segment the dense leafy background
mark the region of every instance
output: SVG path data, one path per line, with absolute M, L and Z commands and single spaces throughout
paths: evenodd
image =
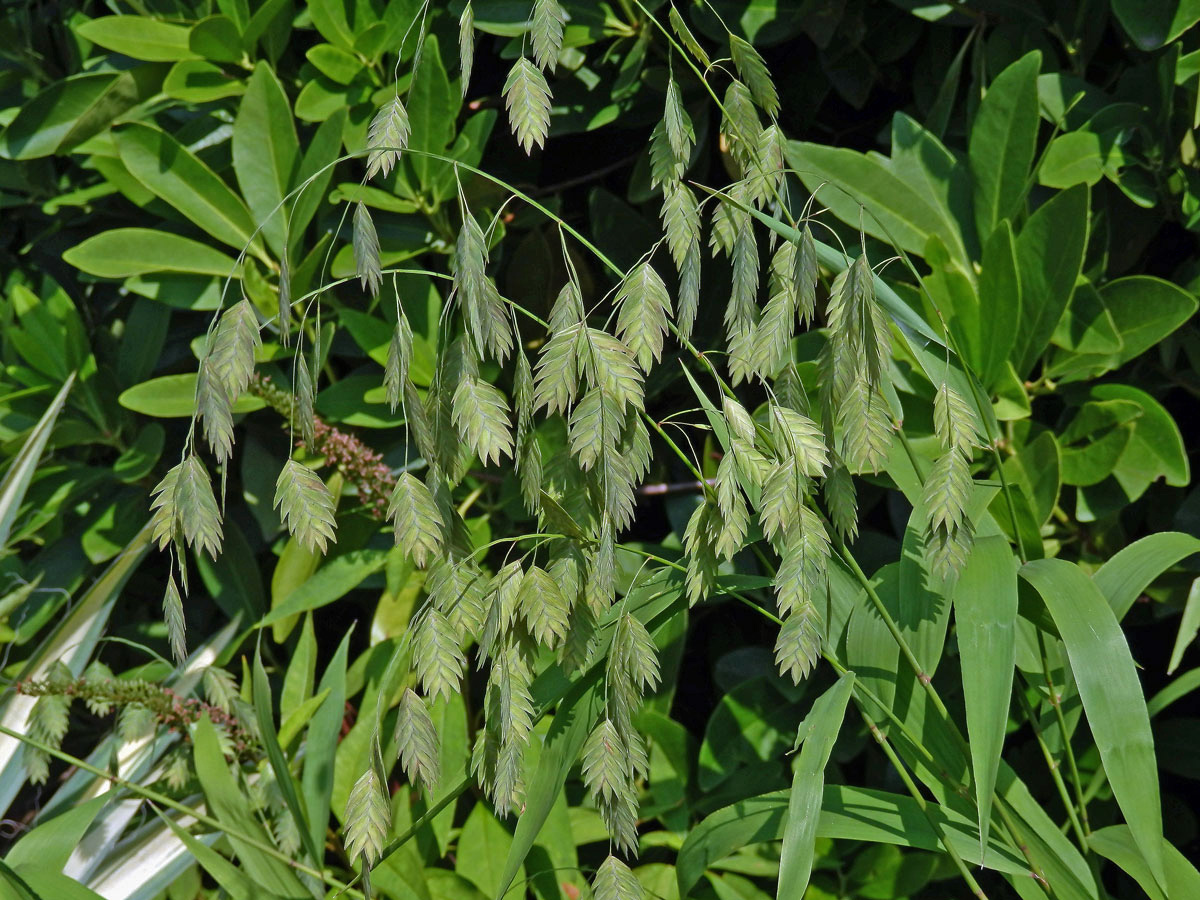
M 0 25 L 0 268 L 4 281 L 0 431 L 7 471 L 0 503 L 4 724 L 139 785 L 98 799 L 104 779 L 0 737 L 0 802 L 14 838 L 0 878 L 35 897 L 75 896 L 59 871 L 104 897 L 306 896 L 316 882 L 280 863 L 290 856 L 349 882 L 364 842 L 407 840 L 372 873 L 372 888 L 388 898 L 493 897 L 510 880 L 542 900 L 586 893 L 610 840 L 573 760 L 596 712 L 595 674 L 535 681 L 536 710 L 561 714 L 536 726 L 526 815 L 501 816 L 466 764 L 484 710 L 487 673 L 470 668 L 462 690 L 433 704 L 442 779 L 433 793 L 417 789 L 408 762 L 377 777 L 392 792 L 391 829 L 381 837 L 344 813 L 359 776 L 372 771 L 372 725 L 383 718 L 383 758 L 410 663 L 404 644 L 427 578 L 376 516 L 375 494 L 418 456 L 384 383 L 399 298 L 412 331 L 411 384 L 430 388 L 462 216 L 455 167 L 434 157 L 403 153 L 393 171 L 365 182 L 369 123 L 400 91 L 410 123 L 408 146 L 481 169 L 495 180 L 461 171 L 462 200 L 490 232 L 490 270 L 502 295 L 524 307 L 516 344 L 536 362 L 560 287 L 572 275 L 598 328 L 612 311 L 614 273 L 578 240 L 561 238 L 556 216 L 623 272 L 661 239 L 663 195 L 651 149 L 670 80 L 696 132 L 686 182 L 723 190 L 745 173 L 737 134 L 718 108 L 735 73 L 770 111 L 729 34 L 758 48 L 777 90 L 790 210 L 761 204 L 779 229 L 814 197 L 816 239 L 865 253 L 884 280 L 894 328 L 887 397 L 913 454 L 857 476 L 858 534 L 847 550 L 913 647 L 971 748 L 940 726 L 899 648 L 843 561 L 830 578 L 846 615 L 825 625 L 829 652 L 858 674 L 849 714 L 850 682 L 825 663 L 798 686 L 776 671 L 777 624 L 729 592 L 772 608 L 773 549 L 755 532 L 704 603 L 684 611 L 677 577 L 638 552 L 676 561 L 705 479 L 716 478 L 725 443 L 719 391 L 705 366 L 672 336 L 645 386 L 647 414 L 664 428 L 617 558 L 617 590 L 653 630 L 663 675 L 636 719 L 652 750 L 640 797 L 638 877 L 651 897 L 799 896 L 810 863 L 809 898 L 961 897 L 967 889 L 900 774 L 909 772 L 988 897 L 1197 897 L 1196 747 L 1200 732 L 1194 638 L 1200 616 L 1195 564 L 1200 495 L 1191 485 L 1198 361 L 1200 54 L 1195 3 L 720 0 L 674 6 L 714 68 L 679 44 L 663 2 L 569 3 L 546 140 L 512 135 L 504 95 L 515 60 L 539 52 L 527 26 L 532 3 L 474 0 L 474 61 L 464 89 L 460 2 L 153 2 L 10 4 Z M 224 486 L 223 553 L 188 553 L 187 664 L 176 668 L 162 611 L 163 588 L 180 570 L 148 541 L 150 494 L 185 446 L 213 313 L 246 297 L 264 325 L 256 372 L 290 393 L 296 368 L 277 322 L 281 278 L 297 301 L 294 330 L 318 349 L 314 411 L 331 428 L 319 453 L 297 453 L 338 496 L 337 540 L 323 556 L 287 531 L 273 507 L 276 478 L 293 451 L 280 395 L 255 387 L 236 403 L 236 447 L 216 484 Z M 933 402 L 943 377 L 968 400 L 986 394 L 981 426 L 1000 452 L 968 451 L 976 483 L 971 518 L 988 520 L 957 583 L 928 583 L 920 481 L 941 455 Z M 511 466 L 472 462 L 453 493 L 475 547 L 537 530 Z M 736 386 L 749 411 L 799 386 L 815 399 L 840 254 L 823 255 L 816 325 L 787 344 L 795 370 Z M 1049 887 L 1039 887 L 998 823 L 982 870 L 974 784 L 991 768 L 1004 804 L 1032 828 Z M 727 378 L 725 312 L 737 276 L 706 248 L 694 342 Z M 94 660 L 116 674 L 115 705 L 30 701 L 16 682 L 106 678 Z M 385 274 L 377 295 L 361 286 L 353 202 L 370 213 Z M 157 685 L 228 711 L 237 728 L 179 719 Z M 1078 851 L 1061 795 L 1077 778 L 1087 800 L 1085 852 Z M 1141 839 L 1156 831 L 1158 774 L 1167 883 L 1156 887 Z M 903 720 L 878 747 L 859 712 L 881 718 L 863 688 Z M 479 380 L 514 394 L 514 365 L 484 361 Z M 989 634 L 1016 627 L 1015 661 L 997 669 Z M 214 817 L 179 827 L 164 799 Z M 1155 746 L 1135 745 L 1146 697 Z M 675 268 L 665 247 L 653 259 L 675 295 Z M 763 254 L 781 236 L 750 217 Z M 409 824 L 446 796 L 451 802 L 409 835 Z M 543 447 L 563 444 L 562 427 L 542 425 Z M 503 547 L 484 556 L 489 572 L 506 564 Z M 997 493 L 999 459 L 1013 491 Z

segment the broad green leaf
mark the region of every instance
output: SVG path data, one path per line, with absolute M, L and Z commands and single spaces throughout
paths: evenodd
M 1172 900 L 1176 898 L 1200 897 L 1200 875 L 1194 865 L 1171 843 L 1165 839 L 1161 842 L 1165 871 L 1165 882 L 1160 886 L 1151 872 L 1127 825 L 1113 825 L 1094 831 L 1088 838 L 1088 845 L 1093 851 L 1115 863 L 1133 878 L 1152 900 Z
M 264 261 L 268 261 L 257 239 L 251 239 L 257 225 L 243 202 L 218 175 L 174 138 L 153 126 L 140 123 L 131 123 L 114 130 L 114 140 L 122 162 L 139 182 L 213 237 L 241 251 L 249 245 L 250 251 Z
M 1124 634 L 1101 588 L 1075 565 L 1064 560 L 1050 559 L 1031 562 L 1022 567 L 1020 575 L 1036 588 L 1054 620 L 1064 644 L 1091 732 L 1117 801 L 1158 884 L 1165 884 L 1161 804 L 1153 738 L 1143 693 Z
M 807 888 L 815 853 L 815 842 L 824 788 L 824 770 L 841 727 L 854 682 L 854 672 L 848 672 L 815 701 L 797 737 L 802 744 L 799 759 L 795 766 L 785 822 L 779 872 L 778 900 L 802 900 Z
M 1061 455 L 1058 443 L 1053 432 L 1045 431 L 1034 440 L 1026 444 L 1004 462 L 1006 475 L 1023 489 L 1029 500 L 1039 528 L 1048 520 L 1058 502 L 1061 485 Z
M 933 677 L 941 660 L 949 621 L 953 586 L 930 569 L 925 539 L 926 505 L 923 497 L 915 506 L 904 533 L 897 576 L 895 620 L 906 642 L 912 650 L 925 675 Z
M 244 836 L 271 845 L 271 838 L 256 818 L 249 801 L 235 781 L 225 760 L 215 727 L 207 716 L 198 721 L 193 730 L 193 757 L 196 773 L 203 789 L 209 810 L 216 819 L 229 828 L 228 839 L 246 871 L 257 883 L 269 891 L 283 896 L 298 897 L 305 894 L 305 889 L 292 869 L 278 859 L 234 835 Z
M 192 373 L 154 378 L 126 390 L 118 398 L 118 403 L 125 408 L 146 415 L 162 418 L 189 418 L 194 414 L 197 374 Z M 235 413 L 251 412 L 265 407 L 265 401 L 254 395 L 244 392 L 231 409 Z
M 1094 573 L 1093 580 L 1118 620 L 1122 619 L 1129 609 L 1150 583 L 1168 569 L 1194 553 L 1200 552 L 1200 539 L 1180 532 L 1163 532 L 1147 536 L 1126 546 L 1111 557 Z
M 430 34 L 423 42 L 417 71 L 413 73 L 412 86 L 407 98 L 407 108 L 411 132 L 408 143 L 408 149 L 444 154 L 454 137 L 455 125 L 461 101 L 461 91 L 452 87 L 442 61 L 438 40 Z M 448 164 L 431 159 L 427 156 L 414 154 L 409 158 L 420 185 L 427 189 L 432 187 Z
M 223 252 L 195 240 L 165 231 L 143 228 L 117 228 L 93 235 L 63 253 L 63 260 L 91 275 L 108 278 L 121 278 L 153 272 L 180 272 L 221 277 L 241 277 L 235 260 Z
M 1089 224 L 1089 200 L 1087 186 L 1078 185 L 1059 193 L 1036 210 L 1025 223 L 1016 240 L 1017 259 L 1020 273 L 1022 302 L 1020 325 L 1011 356 L 1019 376 L 1024 376 L 1031 371 L 1049 342 L 1070 299 L 1080 272 L 1087 243 Z
M 201 20 L 191 27 L 188 39 L 190 50 L 195 54 L 209 60 L 226 63 L 239 63 L 243 61 L 244 51 L 240 30 L 235 22 L 226 15 L 212 15 Z
M 0 134 L 0 156 L 11 159 L 29 159 L 70 152 L 78 145 L 109 127 L 115 118 L 136 105 L 151 88 L 149 74 L 136 69 L 120 73 L 110 72 L 83 74 L 55 82 L 26 103 Z
M 740 684 L 721 698 L 706 725 L 698 759 L 698 782 L 702 790 L 711 791 L 731 777 L 738 768 L 751 764 L 769 762 L 779 757 L 792 742 L 791 732 L 800 716 L 794 705 L 773 683 L 777 681 L 772 675 L 754 678 Z
M 153 19 L 143 15 L 114 15 L 100 17 L 83 23 L 75 27 L 76 33 L 83 38 L 109 50 L 137 59 L 156 62 L 173 61 L 195 58 L 195 54 L 189 49 L 189 28 Z
M 1014 629 L 1017 615 L 1017 565 L 1007 540 L 990 534 L 977 539 L 959 579 L 954 598 L 957 635 L 981 842 L 986 846 L 989 830 L 992 801 L 1007 724 L 1016 654 Z
M 323 846 L 329 820 L 338 744 L 345 712 L 347 653 L 352 629 L 345 634 L 318 685 L 316 693 L 329 692 L 310 720 L 307 732 L 302 777 L 302 792 L 305 808 L 308 814 L 313 842 L 318 846 Z
M 455 871 L 473 883 L 489 897 L 498 899 L 506 895 L 502 893 L 505 862 L 509 855 L 513 837 L 484 804 L 480 802 L 469 815 L 460 832 L 455 863 Z M 524 895 L 524 867 L 517 869 L 515 879 L 519 885 L 508 895 L 519 897 Z
M 899 647 L 882 618 L 872 606 L 864 589 L 858 586 L 846 630 L 844 660 L 847 667 L 855 671 L 859 682 L 890 708 L 894 704 L 899 668 L 906 664 L 901 660 Z M 899 563 L 889 563 L 878 570 L 871 579 L 871 583 L 880 599 L 894 619 L 898 613 Z M 876 715 L 882 715 L 883 710 L 877 710 Z
M 1176 329 L 1195 313 L 1198 299 L 1179 287 L 1164 280 L 1150 276 L 1131 276 L 1113 281 L 1101 288 L 1101 296 L 1114 321 L 1124 344 L 1109 368 L 1114 368 L 1140 355 Z
M 1039 183 L 1048 187 L 1062 189 L 1078 184 L 1093 186 L 1104 177 L 1106 159 L 1101 136 L 1088 130 L 1080 130 L 1058 136 L 1048 146 L 1038 170 Z
M 363 68 L 362 60 L 349 52 L 332 44 L 320 43 L 307 49 L 305 56 L 322 74 L 340 84 L 351 84 Z
M 1140 50 L 1152 51 L 1171 43 L 1200 20 L 1200 3 L 1195 0 L 1162 0 L 1147 3 L 1140 0 L 1112 0 L 1112 10 L 1118 20 Z
M 296 615 L 324 606 L 337 600 L 356 587 L 368 576 L 382 570 L 389 551 L 376 549 L 363 549 L 348 552 L 333 558 L 317 569 L 316 573 L 288 595 L 259 622 L 257 627 L 263 628 Z
M 1089 395 L 1100 401 L 1124 401 L 1133 403 L 1140 407 L 1141 413 L 1133 422 L 1133 434 L 1112 473 L 1130 500 L 1139 498 L 1153 482 L 1162 476 L 1168 485 L 1186 487 L 1190 480 L 1190 466 L 1182 436 L 1177 425 L 1161 404 L 1146 392 L 1132 386 L 1116 384 L 1103 384 L 1093 388 Z
M 102 796 L 89 799 L 60 813 L 47 821 L 39 821 L 34 828 L 22 836 L 5 855 L 4 860 L 9 866 L 37 865 L 60 870 L 64 868 L 69 858 L 109 798 Z
M 975 362 L 980 380 L 987 386 L 992 386 L 999 380 L 1005 363 L 1017 338 L 1017 332 L 1022 313 L 1021 283 L 1012 228 L 1007 219 L 1002 219 L 987 239 L 983 248 L 978 290 L 980 332 L 976 339 L 979 355 Z
M 1136 403 L 1123 400 L 1092 401 L 1084 402 L 1061 435 L 1062 445 L 1062 477 L 1064 483 L 1084 486 L 1097 484 L 1112 473 L 1131 440 L 1141 409 Z
M 5 863 L 0 863 L 0 877 L 19 879 L 20 891 L 16 896 L 23 896 L 25 888 L 33 893 L 27 895 L 37 900 L 103 900 L 100 895 L 66 875 L 52 868 L 34 864 L 26 864 L 16 869 L 10 869 Z
M 1069 304 L 1052 337 L 1053 344 L 1077 354 L 1119 354 L 1124 342 L 1116 329 L 1115 323 L 1098 291 L 1089 282 L 1081 281 L 1076 287 Z
M 300 191 L 292 202 L 290 241 L 292 251 L 296 252 L 302 245 L 305 230 L 324 200 L 325 193 L 334 173 L 334 165 L 342 148 L 342 137 L 348 116 L 344 109 L 338 109 L 335 113 L 324 120 L 310 140 L 298 168 L 296 183 Z
M 283 205 L 284 198 L 290 190 L 299 159 L 299 145 L 287 95 L 277 77 L 266 62 L 260 61 L 253 72 L 235 118 L 232 139 L 233 166 L 240 187 L 254 221 L 276 255 L 283 256 L 287 240 L 288 211 Z
M 839 785 L 824 786 L 816 837 L 883 843 L 932 851 L 941 850 L 940 839 L 912 797 L 882 791 Z M 742 847 L 783 838 L 790 791 L 784 790 L 749 798 L 714 812 L 691 830 L 675 862 L 681 898 L 687 895 L 708 868 Z M 993 840 L 988 846 L 987 861 L 981 860 L 979 838 L 975 823 L 951 809 L 930 802 L 926 809 L 965 862 L 1028 878 L 1032 877 L 1022 857 L 1015 851 Z
M 919 189 L 943 223 L 936 233 L 945 246 L 957 254 L 956 259 L 965 264 L 978 255 L 978 240 L 975 235 L 970 202 L 971 178 L 967 162 L 961 155 L 948 149 L 937 136 L 906 114 L 899 112 L 893 116 L 891 138 L 892 142 L 890 166 L 892 173 Z
M 220 66 L 203 60 L 185 60 L 177 63 L 171 68 L 163 82 L 163 93 L 170 98 L 191 103 L 204 103 L 242 94 L 247 87 L 244 80 L 229 77 Z
M 1023 206 L 1027 188 L 1026 184 L 1034 157 L 1038 124 L 1037 78 L 1041 63 L 1041 52 L 1031 51 L 1004 69 L 987 88 L 970 129 L 969 148 L 970 166 L 974 182 L 974 205 L 976 226 L 980 235 L 991 235 L 1000 220 L 1014 217 Z
M 877 154 L 863 154 L 853 150 L 805 142 L 789 141 L 786 153 L 788 160 L 808 189 L 818 194 L 820 200 L 840 219 L 855 228 L 861 227 L 870 235 L 916 255 L 923 255 L 929 235 L 936 234 L 963 259 L 964 255 L 960 233 L 948 223 L 946 212 L 927 197 L 922 185 L 910 183 L 894 172 L 890 160 Z

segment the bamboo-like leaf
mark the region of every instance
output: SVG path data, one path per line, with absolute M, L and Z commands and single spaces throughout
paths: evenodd
M 389 501 L 388 516 L 394 525 L 395 544 L 407 551 L 417 566 L 424 567 L 430 559 L 440 552 L 443 545 L 445 522 L 429 489 L 411 473 L 405 472 L 398 477 Z
M 290 533 L 303 545 L 311 551 L 325 552 L 329 542 L 336 540 L 335 500 L 325 484 L 314 471 L 294 460 L 288 459 L 277 480 L 274 507 L 279 509 Z
M 1044 559 L 1025 564 L 1019 572 L 1041 595 L 1061 635 L 1095 743 L 1118 805 L 1125 816 L 1136 843 L 1160 887 L 1165 885 L 1161 805 L 1153 737 L 1141 685 L 1123 631 L 1102 593 L 1084 572 L 1066 560 Z
M 544 74 L 526 58 L 522 56 L 516 62 L 508 75 L 503 90 L 512 130 L 527 154 L 531 152 L 533 146 L 543 147 L 549 129 L 550 109 L 550 92 Z
M 563 40 L 563 30 L 566 17 L 565 11 L 558 0 L 534 0 L 531 34 L 535 60 L 539 68 L 554 71 Z
M 762 57 L 751 44 L 734 34 L 730 34 L 730 45 L 731 55 L 739 74 L 747 84 L 756 103 L 773 119 L 778 113 L 779 109 L 778 94 Z
M 797 736 L 801 749 L 798 762 L 795 766 L 785 822 L 779 872 L 777 900 L 802 900 L 807 890 L 815 854 L 815 844 L 824 788 L 824 771 L 843 721 L 854 683 L 854 673 L 846 672 L 814 702 Z
M 356 265 L 356 272 L 363 290 L 369 289 L 372 296 L 377 295 L 382 279 L 378 236 L 372 219 L 364 203 L 356 202 L 353 218 L 353 248 Z
M 438 733 L 424 700 L 411 689 L 406 689 L 398 705 L 394 734 L 394 741 L 397 747 L 400 763 L 410 783 L 415 785 L 419 780 L 430 793 L 435 790 L 440 774 L 440 753 Z
M 368 180 L 374 178 L 377 173 L 387 177 L 399 157 L 400 151 L 407 147 L 410 131 L 409 115 L 398 94 L 392 100 L 384 104 L 374 117 L 368 129 L 367 148 L 371 151 L 368 157 L 367 176 Z
M 994 535 L 981 538 L 975 545 L 961 574 L 953 599 L 955 611 L 967 725 L 979 820 L 981 847 L 987 847 L 992 801 L 1007 725 L 1016 655 L 1017 586 L 1016 563 L 1006 538 Z

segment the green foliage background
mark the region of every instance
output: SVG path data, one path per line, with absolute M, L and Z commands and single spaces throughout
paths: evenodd
M 1125 0 L 923 3 L 906 0 L 575 0 L 83 2 L 7 4 L 0 25 L 0 251 L 2 263 L 0 558 L 0 806 L 10 827 L 0 874 L 6 892 L 23 898 L 386 897 L 398 900 L 704 898 L 1199 897 L 1197 780 L 1200 496 L 1190 483 L 1198 385 L 1200 4 Z

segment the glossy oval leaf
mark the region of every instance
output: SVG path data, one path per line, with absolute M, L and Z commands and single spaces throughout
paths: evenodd
M 235 260 L 225 253 L 193 239 L 168 232 L 144 228 L 120 228 L 106 231 L 91 237 L 64 252 L 63 259 L 80 270 L 99 277 L 120 278 L 156 272 L 176 272 L 228 277 L 238 272 Z
M 96 18 L 77 26 L 75 30 L 78 35 L 106 49 L 137 59 L 156 62 L 171 62 L 196 57 L 189 47 L 189 28 L 138 15 L 115 15 Z
M 115 143 L 122 162 L 141 184 L 213 237 L 239 251 L 249 245 L 251 252 L 268 261 L 258 241 L 253 239 L 255 222 L 245 204 L 217 174 L 173 137 L 155 127 L 140 123 L 132 123 L 113 130 Z
M 987 88 L 970 129 L 969 157 L 974 183 L 973 195 L 976 226 L 980 235 L 991 235 L 1000 220 L 1013 217 L 1023 204 L 1028 176 L 1034 157 L 1038 124 L 1037 79 L 1041 63 L 1041 51 L 1031 51 L 1004 69 Z

